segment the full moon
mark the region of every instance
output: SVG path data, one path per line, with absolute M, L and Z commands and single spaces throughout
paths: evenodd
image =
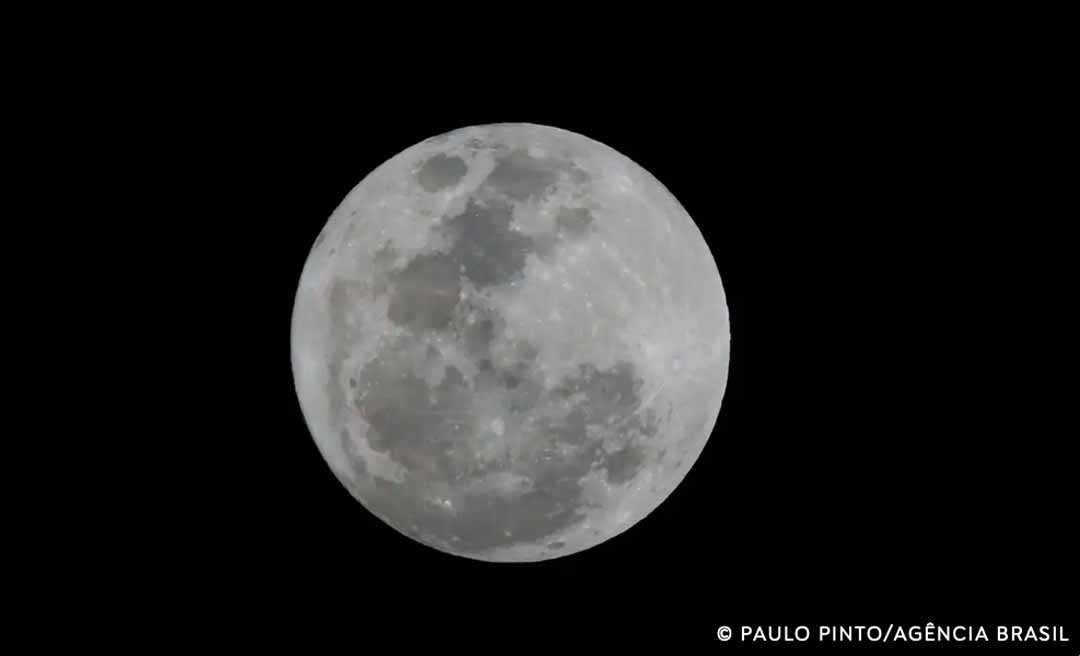
M 291 350 L 295 388 L 308 428 L 331 471 L 365 508 L 400 533 L 443 552 L 485 561 L 539 561 L 583 551 L 627 530 L 663 502 L 697 460 L 715 426 L 727 382 L 730 336 L 726 299 L 718 269 L 700 230 L 674 196 L 646 170 L 610 147 L 576 133 L 530 123 L 468 127 L 414 144 L 376 168 L 347 195 L 315 240 L 300 277 L 292 315 Z

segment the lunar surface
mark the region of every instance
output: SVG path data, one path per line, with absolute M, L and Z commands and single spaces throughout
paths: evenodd
M 717 266 L 697 226 L 672 194 L 644 169 L 608 146 L 569 131 L 529 124 L 500 124 L 460 129 L 414 145 L 382 164 L 347 195 L 316 239 L 301 276 L 293 310 L 291 344 L 296 391 L 310 432 L 334 474 L 365 508 L 402 534 L 447 553 L 488 561 L 537 561 L 582 551 L 623 532 L 655 509 L 685 477 L 715 427 L 727 380 L 730 338 L 727 305 Z

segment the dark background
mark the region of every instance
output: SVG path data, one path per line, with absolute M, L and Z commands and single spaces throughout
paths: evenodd
M 201 336 L 218 346 L 207 389 L 214 417 L 183 448 L 209 465 L 197 475 L 195 530 L 177 538 L 185 547 L 177 568 L 205 591 L 192 620 L 264 636 L 341 641 L 359 651 L 382 639 L 404 651 L 423 644 L 505 652 L 549 643 L 631 647 L 651 642 L 723 650 L 714 636 L 718 625 L 915 624 L 1070 624 L 1075 645 L 1075 550 L 1075 461 L 1065 449 L 1076 433 L 1057 416 L 1074 384 L 1054 344 L 1069 253 L 1038 180 L 1028 177 L 1029 147 L 1043 138 L 1038 124 L 1017 117 L 1012 103 L 1041 84 L 1003 59 L 956 67 L 904 58 L 769 59 L 757 52 L 731 58 L 705 52 L 697 69 L 646 66 L 619 75 L 593 70 L 589 77 L 512 61 L 491 65 L 482 80 L 417 81 L 412 77 L 275 61 L 265 69 L 227 68 L 197 111 L 210 130 L 217 191 L 236 205 L 190 217 L 191 227 L 205 235 L 214 304 L 203 307 Z M 655 512 L 620 536 L 582 553 L 535 564 L 489 564 L 443 554 L 399 535 L 361 507 L 334 478 L 306 429 L 293 388 L 288 355 L 292 298 L 309 248 L 328 217 L 353 186 L 388 157 L 425 138 L 466 125 L 528 121 L 579 132 L 621 151 L 663 181 L 698 223 L 715 257 L 732 317 L 730 379 L 714 433 L 684 482 Z

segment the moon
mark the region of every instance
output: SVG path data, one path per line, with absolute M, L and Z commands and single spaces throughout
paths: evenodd
M 410 146 L 375 169 L 347 195 L 316 239 L 300 276 L 292 315 L 291 352 L 295 388 L 308 428 L 329 468 L 362 506 L 401 533 L 435 549 L 467 558 L 498 562 L 540 561 L 583 551 L 627 530 L 664 502 L 698 458 L 715 426 L 727 382 L 730 345 L 729 316 L 718 267 L 698 227 L 673 195 L 646 170 L 612 148 L 577 133 L 534 124 L 499 124 L 463 128 Z

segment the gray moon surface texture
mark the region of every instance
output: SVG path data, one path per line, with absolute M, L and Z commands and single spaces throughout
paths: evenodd
M 643 168 L 611 148 L 577 133 L 533 124 L 498 124 L 460 129 L 411 146 L 375 169 L 347 195 L 316 239 L 301 274 L 292 316 L 291 351 L 295 387 L 309 431 L 334 474 L 364 507 L 400 533 L 444 552 L 479 560 L 510 562 L 545 560 L 585 550 L 623 532 L 654 510 L 679 484 L 702 451 L 716 423 L 727 381 L 730 343 L 728 308 L 718 268 L 698 228 L 674 196 Z

